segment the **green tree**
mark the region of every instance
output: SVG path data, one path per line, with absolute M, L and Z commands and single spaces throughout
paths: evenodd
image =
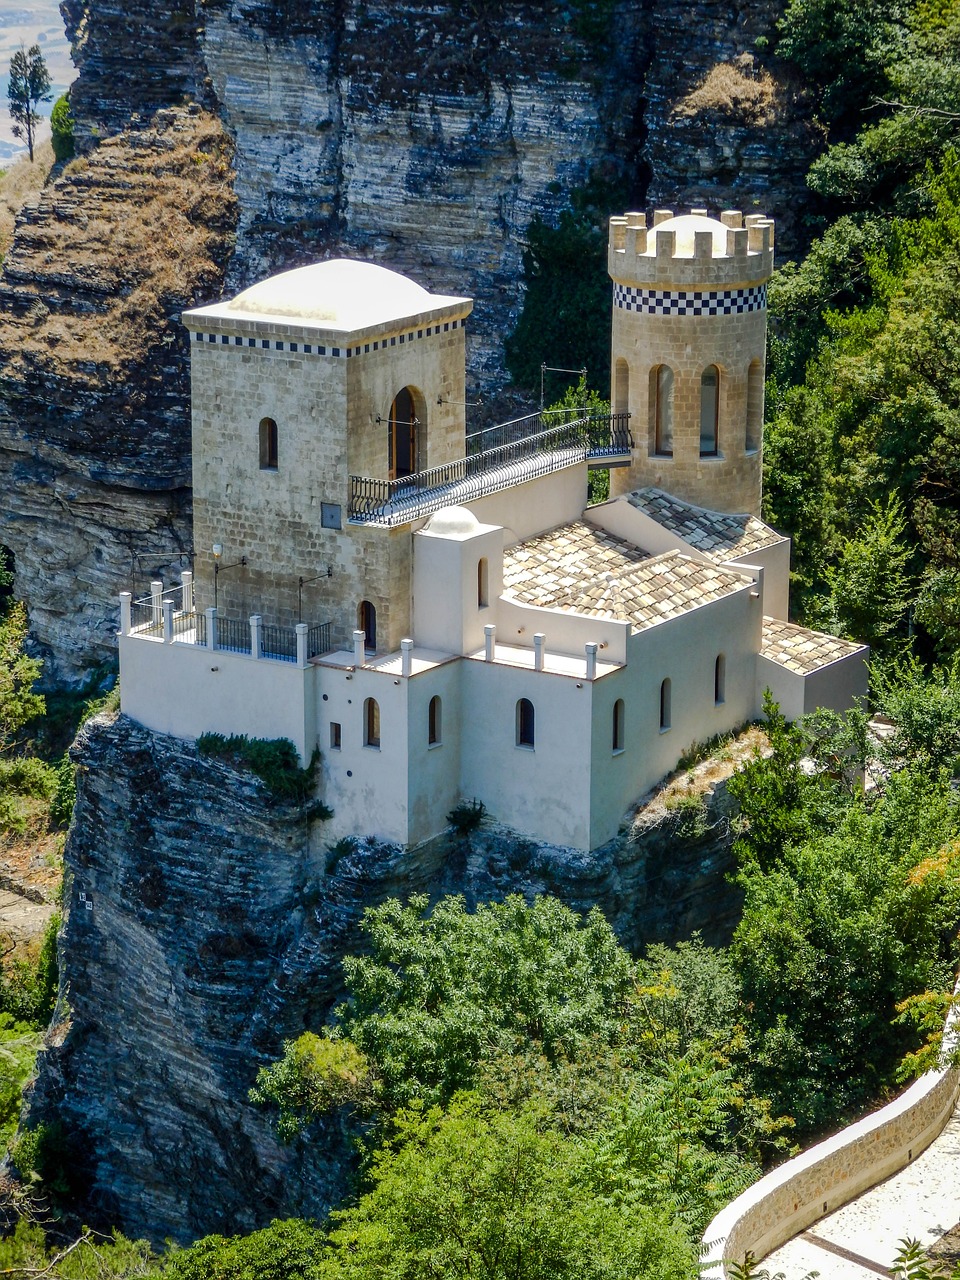
M 321 1280 L 325 1238 L 322 1232 L 303 1220 L 273 1220 L 269 1227 L 246 1236 L 226 1237 L 215 1235 L 205 1237 L 185 1249 L 173 1249 L 164 1261 L 159 1273 L 163 1280 Z
M 5 616 L 0 619 L 0 753 L 10 751 L 24 727 L 44 712 L 45 704 L 43 696 L 33 691 L 42 669 L 41 660 L 28 657 L 24 651 L 27 629 L 26 609 L 18 602 L 10 606 Z
M 842 635 L 868 643 L 876 656 L 888 656 L 905 637 L 906 614 L 913 592 L 909 570 L 910 550 L 905 538 L 906 526 L 901 504 L 896 495 L 891 495 L 885 505 L 872 504 L 868 517 L 858 534 L 845 540 L 834 564 L 827 567 L 828 607 L 832 629 Z
M 50 89 L 51 83 L 47 67 L 39 46 L 35 44 L 26 50 L 22 43 L 11 59 L 8 86 L 8 99 L 10 115 L 13 121 L 12 131 L 15 137 L 26 140 L 31 164 L 34 159 L 34 148 L 36 128 L 42 118 L 35 108 L 51 99 Z
M 591 1194 L 597 1152 L 588 1144 L 540 1129 L 536 1109 L 522 1108 L 514 1112 L 490 1112 L 474 1094 L 455 1096 L 446 1112 L 438 1107 L 402 1111 L 396 1118 L 393 1139 L 375 1154 L 368 1191 L 354 1208 L 335 1213 L 330 1252 L 322 1273 L 331 1280 L 379 1280 L 384 1276 L 476 1277 L 480 1280 L 654 1280 L 678 1280 L 696 1275 L 687 1232 L 665 1213 L 634 1198 Z
M 57 100 L 51 112 L 51 127 L 52 143 L 55 159 L 60 162 L 70 159 L 74 154 L 74 120 L 71 114 L 68 94 L 63 94 Z

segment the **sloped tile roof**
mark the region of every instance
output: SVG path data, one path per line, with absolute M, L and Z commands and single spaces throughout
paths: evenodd
M 777 619 L 765 617 L 763 621 L 761 655 L 797 674 L 809 674 L 853 653 L 864 650 L 865 646 L 837 637 L 818 632 Z
M 714 512 L 685 502 L 653 487 L 644 487 L 628 494 L 626 500 L 687 543 L 690 547 L 719 561 L 741 556 L 782 541 L 781 536 L 753 515 Z
M 745 587 L 744 577 L 672 551 L 652 558 L 636 547 L 604 531 L 576 521 L 507 549 L 504 554 L 504 594 L 519 602 L 546 608 L 560 608 L 588 616 L 615 617 L 643 628 L 671 618 Z

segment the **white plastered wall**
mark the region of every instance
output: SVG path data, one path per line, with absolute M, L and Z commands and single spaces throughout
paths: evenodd
M 206 732 L 292 740 L 304 764 L 308 761 L 315 745 L 312 670 L 281 662 L 187 644 L 166 644 L 159 639 L 120 635 L 119 644 L 122 712 L 152 730 L 192 741 Z
M 473 531 L 458 536 L 432 533 L 428 527 L 414 534 L 413 631 L 418 645 L 448 653 L 461 654 L 473 651 L 483 643 L 483 626 L 496 620 L 496 602 L 502 590 L 504 530 L 499 526 L 477 525 Z M 487 606 L 480 607 L 478 569 L 481 558 L 487 561 Z

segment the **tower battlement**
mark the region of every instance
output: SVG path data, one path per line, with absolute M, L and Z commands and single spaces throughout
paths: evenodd
M 609 220 L 608 271 L 614 281 L 629 285 L 668 287 L 685 290 L 726 290 L 763 284 L 772 275 L 774 260 L 774 222 L 760 214 L 743 215 L 739 210 L 724 211 L 718 220 L 709 217 L 705 209 L 694 209 L 688 215 L 675 216 L 671 210 L 655 210 L 650 228 L 643 212 L 629 212 Z

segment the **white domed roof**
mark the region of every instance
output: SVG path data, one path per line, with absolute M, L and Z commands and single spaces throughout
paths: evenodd
M 479 531 L 482 526 L 474 514 L 468 508 L 453 505 L 441 509 L 433 514 L 425 526 L 423 531 L 434 535 L 459 538 L 471 535 Z
M 230 313 L 267 318 L 271 316 L 303 321 L 320 327 L 351 331 L 375 324 L 419 314 L 461 300 L 434 295 L 409 278 L 373 263 L 341 259 L 334 259 L 283 272 L 246 289 L 226 304 L 225 310 Z
M 713 235 L 713 256 L 722 256 L 726 255 L 727 227 L 718 220 L 699 214 L 689 214 L 672 217 L 658 224 L 650 233 L 647 244 L 646 256 L 656 256 L 656 234 L 662 231 L 675 233 L 675 257 L 694 257 L 694 233 L 708 231 Z

